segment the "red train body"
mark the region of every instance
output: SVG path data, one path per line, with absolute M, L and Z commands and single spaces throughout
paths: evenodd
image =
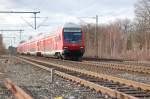
M 54 56 L 58 58 L 67 59 L 74 59 L 78 60 L 82 58 L 83 55 L 85 50 L 84 39 L 84 34 L 80 26 L 77 25 L 72 23 L 67 23 L 61 28 L 59 28 L 51 34 L 45 37 L 41 37 L 29 40 L 29 41 L 22 43 L 18 46 L 17 51 L 18 53 L 22 54 L 35 55 L 40 56 L 44 56 L 48 57 L 50 56 Z

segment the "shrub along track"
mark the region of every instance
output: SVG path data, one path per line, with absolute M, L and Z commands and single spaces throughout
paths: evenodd
M 53 68 L 55 69 L 55 73 L 60 76 L 66 79 L 68 79 L 84 85 L 85 86 L 90 87 L 88 88 L 94 89 L 99 92 L 101 92 L 110 96 L 120 99 L 136 99 L 140 98 L 149 99 L 150 97 L 150 85 L 137 82 L 120 78 L 115 77 L 103 74 L 101 74 L 85 70 L 79 69 L 72 67 L 67 66 L 67 64 L 65 65 L 56 64 L 41 60 L 31 58 L 27 57 L 21 57 L 17 58 L 20 59 L 24 61 L 37 66 L 44 69 L 49 70 L 49 68 Z

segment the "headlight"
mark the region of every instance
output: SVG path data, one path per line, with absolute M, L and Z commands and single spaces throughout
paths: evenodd
M 69 47 L 64 47 L 62 48 L 67 49 Z

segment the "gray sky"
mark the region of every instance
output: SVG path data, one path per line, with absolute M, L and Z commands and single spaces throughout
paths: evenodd
M 96 21 L 93 19 L 88 18 L 80 19 L 78 18 L 81 17 L 94 17 L 96 14 L 99 15 L 99 23 L 106 23 L 114 21 L 116 19 L 121 19 L 128 18 L 133 19 L 134 17 L 134 4 L 135 4 L 137 0 L 0 0 L 0 11 L 38 11 L 42 12 L 36 16 L 43 17 L 48 17 L 48 19 L 42 18 L 38 19 L 37 24 L 38 22 L 38 26 L 43 20 L 47 20 L 46 21 L 43 25 L 45 25 L 40 27 L 36 30 L 34 30 L 29 26 L 27 24 L 24 20 L 26 20 L 31 24 L 33 25 L 33 14 L 0 14 L 0 29 L 24 29 L 23 35 L 22 39 L 26 39 L 31 35 L 36 35 L 39 33 L 48 33 L 58 26 L 64 24 L 65 22 L 69 22 L 82 23 L 80 22 L 89 23 L 93 23 Z M 13 36 L 17 37 L 16 42 L 12 41 L 13 45 L 17 45 L 19 41 L 19 33 L 15 32 L 3 32 L 4 36 Z M 5 37 L 5 42 L 7 46 L 9 46 L 11 41 L 11 39 L 6 39 Z

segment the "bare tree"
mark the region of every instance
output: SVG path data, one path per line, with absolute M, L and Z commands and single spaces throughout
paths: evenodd
M 4 54 L 5 52 L 5 48 L 4 47 L 2 34 L 0 34 L 0 55 Z
M 143 38 L 145 41 L 144 40 L 145 44 L 144 42 L 146 51 L 149 47 L 150 41 L 149 43 L 150 29 L 150 0 L 140 0 L 136 3 L 135 7 L 135 11 L 137 23 L 137 33 L 142 33 L 140 35 L 145 37 Z

